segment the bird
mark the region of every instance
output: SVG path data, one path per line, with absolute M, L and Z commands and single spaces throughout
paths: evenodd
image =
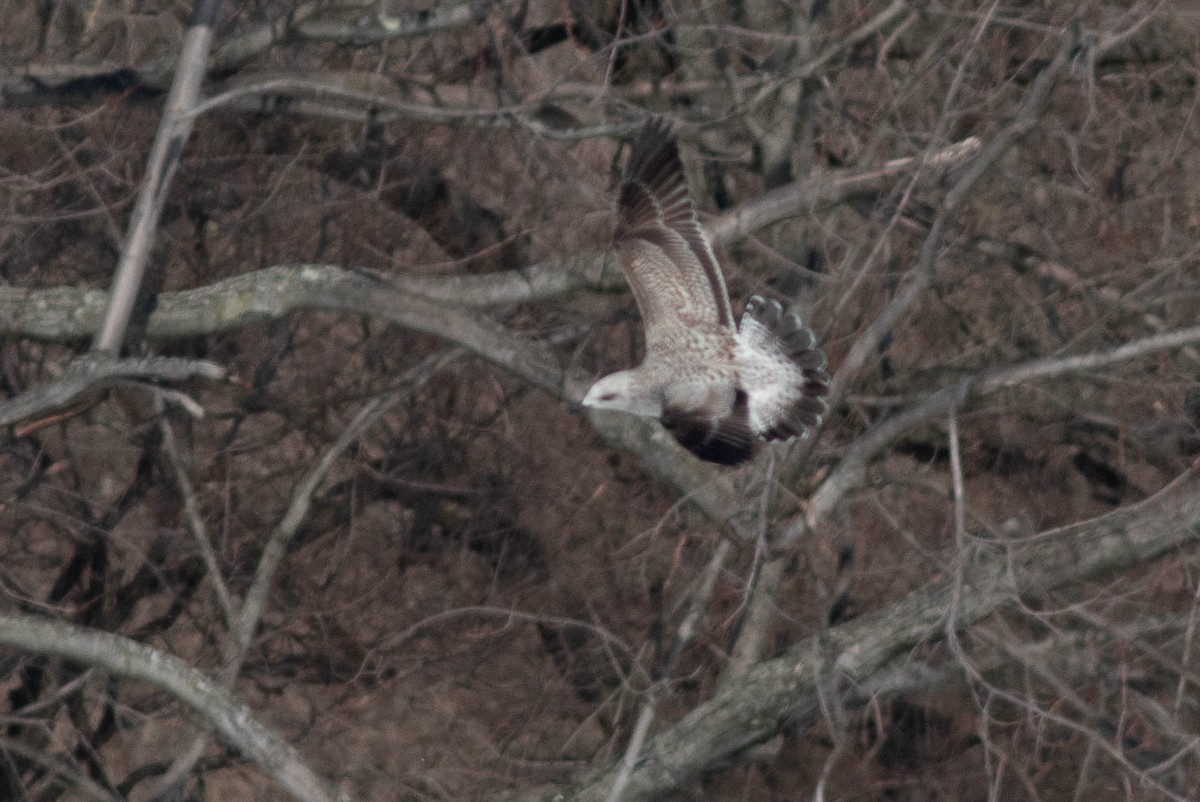
M 683 170 L 677 141 L 663 117 L 648 119 L 635 139 L 617 196 L 613 246 L 622 272 L 634 294 L 645 329 L 645 353 L 641 365 L 604 376 L 593 384 L 581 403 L 585 407 L 657 418 L 681 445 L 701 460 L 731 466 L 751 461 L 762 443 L 809 436 L 820 424 L 827 410 L 829 387 L 828 361 L 813 332 L 795 313 L 786 313 L 778 301 L 751 296 L 736 326 L 724 277 L 712 244 L 699 223 Z

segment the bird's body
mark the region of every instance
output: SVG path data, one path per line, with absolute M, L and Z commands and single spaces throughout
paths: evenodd
M 679 442 L 703 460 L 735 465 L 751 458 L 759 442 L 802 436 L 821 422 L 828 386 L 824 354 L 816 345 L 815 335 L 794 315 L 784 315 L 779 303 L 752 297 L 737 327 L 716 255 L 696 218 L 674 139 L 661 119 L 645 125 L 634 145 L 618 197 L 618 225 L 613 240 L 622 270 L 633 290 L 646 330 L 646 357 L 639 367 L 605 376 L 592 387 L 582 403 L 586 406 L 657 417 Z

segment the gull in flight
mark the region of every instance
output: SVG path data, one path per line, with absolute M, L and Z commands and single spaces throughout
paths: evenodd
M 618 195 L 614 245 L 622 272 L 633 290 L 645 327 L 645 358 L 640 366 L 605 376 L 594 384 L 582 402 L 584 406 L 657 418 L 679 443 L 701 459 L 731 466 L 751 460 L 760 442 L 805 437 L 819 425 L 827 407 L 829 384 L 825 353 L 817 346 L 815 334 L 794 314 L 784 314 L 779 302 L 750 297 L 740 323 L 736 326 L 723 276 L 710 241 L 698 223 L 682 167 L 677 143 L 663 119 L 652 119 L 644 126 L 634 144 Z

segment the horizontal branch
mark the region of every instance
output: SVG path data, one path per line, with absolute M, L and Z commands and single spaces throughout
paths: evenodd
M 0 614 L 0 643 L 36 654 L 50 655 L 101 668 L 118 677 L 145 681 L 166 692 L 190 707 L 212 726 L 230 746 L 260 766 L 270 776 L 298 799 L 315 802 L 331 802 L 346 798 L 312 771 L 286 740 L 257 721 L 250 710 L 227 693 L 206 675 L 174 656 L 117 635 L 75 627 L 28 615 Z
M 386 13 L 386 6 L 373 0 L 346 1 L 332 5 L 307 4 L 270 23 L 252 26 L 223 40 L 214 53 L 211 69 L 220 70 L 231 69 L 275 46 L 299 40 L 357 46 L 364 46 L 402 39 L 420 37 L 477 24 L 486 19 L 492 0 L 463 0 L 443 3 L 428 9 L 406 13 Z
M 62 409 L 89 392 L 110 387 L 123 382 L 142 380 L 180 381 L 191 378 L 218 380 L 225 377 L 225 369 L 217 364 L 205 361 L 168 357 L 155 357 L 116 359 L 101 355 L 87 354 L 74 359 L 57 379 L 0 403 L 0 426 L 6 426 L 39 415 Z
M 237 27 L 232 34 L 223 38 L 213 50 L 207 68 L 213 72 L 228 72 L 277 47 L 298 41 L 321 42 L 359 47 L 455 30 L 479 23 L 488 15 L 493 0 L 458 0 L 415 12 L 390 14 L 376 0 L 345 0 L 334 5 L 307 2 L 268 22 Z M 0 106 L 31 105 L 42 103 L 94 103 L 106 93 L 120 93 L 134 87 L 165 92 L 173 80 L 179 57 L 174 51 L 152 61 L 137 65 L 105 63 L 34 63 L 0 73 Z
M 556 359 L 548 349 L 515 334 L 476 313 L 455 309 L 400 289 L 368 274 L 325 265 L 277 266 L 223 280 L 205 288 L 160 294 L 145 324 L 145 336 L 156 340 L 208 335 L 273 321 L 298 311 L 333 311 L 363 314 L 448 339 L 506 367 L 540 387 L 559 392 L 563 378 Z M 103 310 L 105 293 L 92 289 L 56 288 L 41 290 L 5 287 L 0 288 L 0 331 L 44 341 L 71 342 L 86 338 L 95 330 Z
M 157 338 L 196 336 L 240 327 L 282 310 L 282 314 L 299 309 L 311 293 L 297 286 L 323 285 L 335 292 L 342 283 L 366 272 L 322 265 L 277 266 L 220 281 L 208 287 L 159 295 L 149 321 L 147 336 Z M 481 307 L 542 300 L 585 289 L 613 289 L 625 286 L 615 262 L 600 253 L 554 262 L 545 262 L 514 270 L 478 275 L 415 276 L 374 274 L 377 287 L 386 283 L 401 291 L 458 306 Z M 858 196 L 884 191 L 901 175 L 922 167 L 919 159 L 905 157 L 865 171 L 842 171 L 818 174 L 767 193 L 713 219 L 706 227 L 717 243 L 728 246 L 769 225 L 804 214 L 817 213 Z M 0 285 L 0 333 L 50 342 L 69 342 L 92 336 L 108 297 L 102 290 L 71 287 L 31 288 Z M 979 141 L 971 137 L 928 156 L 923 164 L 947 167 L 962 160 L 979 148 Z M 270 293 L 287 291 L 289 297 L 272 300 Z
M 939 180 L 947 171 L 979 151 L 982 145 L 977 137 L 970 137 L 923 156 L 894 159 L 877 168 L 817 172 L 806 178 L 770 191 L 719 216 L 707 227 L 714 240 L 727 245 L 740 240 L 769 225 L 802 215 L 815 214 L 859 196 L 875 194 L 893 188 L 897 178 L 922 170 L 922 179 L 931 182 Z
M 332 311 L 366 315 L 457 344 L 559 398 L 572 403 L 579 401 L 595 376 L 563 367 L 547 344 L 518 335 L 476 311 L 452 307 L 403 290 L 381 278 L 332 266 L 277 266 L 241 275 L 200 289 L 161 294 L 146 321 L 144 335 L 150 339 L 168 339 L 213 334 L 272 321 L 303 311 Z M 716 521 L 723 522 L 738 508 L 731 485 L 718 470 L 688 457 L 656 423 L 624 415 L 597 413 L 588 416 L 599 434 L 614 445 L 638 453 L 648 473 L 690 495 L 691 499 Z M 0 331 L 47 341 L 74 341 L 88 337 L 98 323 L 104 307 L 103 291 L 63 288 L 40 290 L 0 287 Z

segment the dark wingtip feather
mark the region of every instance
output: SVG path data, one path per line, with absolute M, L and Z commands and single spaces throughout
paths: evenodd
M 618 196 L 618 213 L 619 223 L 615 238 L 620 239 L 625 232 L 655 220 L 660 213 L 665 213 L 664 222 L 670 226 L 691 223 L 694 213 L 687 187 L 677 141 L 671 132 L 669 123 L 664 118 L 656 117 L 650 119 L 642 128 L 634 142 Z
M 626 168 L 625 182 L 640 182 L 652 185 L 652 179 L 672 162 L 679 162 L 678 144 L 671 132 L 670 125 L 663 117 L 652 117 L 641 128 L 633 144 L 629 161 Z

